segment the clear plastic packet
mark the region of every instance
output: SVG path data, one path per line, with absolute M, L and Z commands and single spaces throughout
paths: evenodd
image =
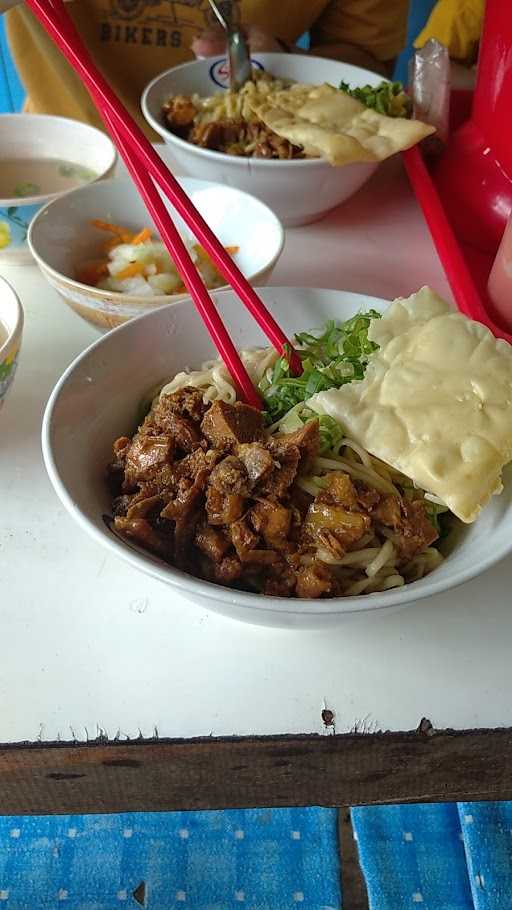
M 450 105 L 450 61 L 448 49 L 435 39 L 429 39 L 421 49 L 416 51 L 409 64 L 409 89 L 412 97 L 414 117 L 435 127 L 437 132 L 425 140 L 423 145 L 427 153 L 434 154 L 441 151 L 448 138 Z

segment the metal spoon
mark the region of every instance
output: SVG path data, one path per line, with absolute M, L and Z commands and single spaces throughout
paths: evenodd
M 229 10 L 227 14 L 221 11 L 215 0 L 209 0 L 210 5 L 220 24 L 226 32 L 229 62 L 230 84 L 231 91 L 237 91 L 248 81 L 252 80 L 252 69 L 249 51 L 246 41 L 238 23 L 234 21 L 235 6 L 233 2 L 229 3 Z M 223 3 L 223 9 L 227 5 Z

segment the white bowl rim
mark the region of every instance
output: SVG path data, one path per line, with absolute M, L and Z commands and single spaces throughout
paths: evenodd
M 108 135 L 93 125 L 74 120 L 70 118 L 55 115 L 39 114 L 27 114 L 23 112 L 0 114 L 0 125 L 8 118 L 22 118 L 29 122 L 40 120 L 65 123 L 82 130 L 91 131 L 104 141 L 109 148 L 110 156 L 109 162 L 89 183 L 93 183 L 101 179 L 115 164 L 117 157 L 117 151 L 112 141 Z M 43 202 L 48 203 L 74 190 L 64 190 L 49 194 L 42 194 L 24 197 L 0 198 L 0 208 L 14 206 L 21 208 L 32 205 L 37 205 Z M 32 160 L 33 156 L 27 155 L 19 160 Z
M 24 320 L 24 314 L 20 299 L 18 295 L 10 283 L 2 276 L 0 276 L 0 298 L 2 294 L 10 294 L 15 307 L 16 314 L 14 327 L 9 332 L 5 341 L 0 346 L 0 363 L 4 356 L 15 339 L 20 336 L 23 328 Z M 1 310 L 0 312 L 0 320 L 5 327 L 5 324 L 1 318 Z
M 144 117 L 152 128 L 163 138 L 168 138 L 181 148 L 213 161 L 225 162 L 228 160 L 236 166 L 247 166 L 249 160 L 251 169 L 263 169 L 277 166 L 281 168 L 286 165 L 293 168 L 305 167 L 322 169 L 334 167 L 325 158 L 290 159 L 282 160 L 277 159 L 251 158 L 240 157 L 194 145 L 169 131 L 161 122 L 156 119 L 150 111 L 147 104 L 147 97 L 155 85 L 171 73 L 193 68 L 204 60 L 194 60 L 183 63 L 164 71 L 151 80 L 145 88 L 141 96 L 141 107 Z M 340 61 L 308 55 L 307 59 L 313 61 L 338 63 L 360 73 L 374 78 L 379 75 L 360 67 Z M 290 55 L 278 52 L 256 52 L 253 57 L 281 57 L 286 59 Z M 355 165 L 373 163 L 360 161 L 351 163 Z M 212 63 L 217 59 L 224 59 L 215 57 L 204 59 L 211 59 Z M 385 77 L 381 77 L 381 81 L 388 81 Z M 350 164 L 343 167 L 351 167 Z
M 436 581 L 436 571 L 427 576 L 430 581 L 415 594 L 415 582 L 389 591 L 356 596 L 325 599 L 306 599 L 279 597 L 239 591 L 199 579 L 159 560 L 122 544 L 113 534 L 102 532 L 78 508 L 61 480 L 53 455 L 51 441 L 51 428 L 53 412 L 59 397 L 70 375 L 91 352 L 103 344 L 108 343 L 116 333 L 129 331 L 133 323 L 141 319 L 155 318 L 155 313 L 162 314 L 163 308 L 144 314 L 114 329 L 94 342 L 72 361 L 55 386 L 47 402 L 42 423 L 42 452 L 47 472 L 59 499 L 90 537 L 126 562 L 192 597 L 196 593 L 200 599 L 220 602 L 225 605 L 267 613 L 314 616 L 369 614 L 392 608 L 399 608 L 438 594 L 443 594 L 482 574 L 512 551 L 512 535 L 507 539 L 480 563 L 474 563 L 444 579 Z M 349 298 L 368 305 L 369 295 L 336 290 Z M 296 292 L 304 289 L 287 287 L 268 287 L 269 292 L 281 291 Z M 391 302 L 379 298 L 372 298 L 384 306 Z M 324 292 L 334 289 L 315 289 L 310 290 Z M 224 296 L 232 291 L 220 291 Z
M 55 200 L 52 198 L 36 213 L 30 223 L 27 235 L 27 242 L 31 253 L 40 268 L 58 282 L 76 290 L 82 291 L 90 297 L 104 300 L 106 296 L 120 304 L 130 305 L 136 303 L 140 303 L 152 308 L 158 306 L 180 302 L 190 296 L 187 292 L 181 292 L 175 295 L 154 295 L 149 297 L 96 288 L 63 274 L 47 264 L 38 253 L 32 241 L 32 233 L 36 225 Z M 271 260 L 247 279 L 251 282 L 256 282 L 260 276 L 273 268 L 281 255 L 285 244 L 285 230 L 279 218 L 266 203 L 246 191 L 209 180 L 180 175 L 180 180 L 217 187 L 223 190 L 227 190 L 248 198 L 266 210 L 269 220 L 274 220 L 279 237 L 279 244 Z M 129 177 L 112 177 L 101 182 L 103 187 L 121 182 L 128 184 L 135 188 Z M 75 193 L 87 190 L 92 183 L 71 191 Z M 211 289 L 216 292 L 228 289 L 226 284 L 219 288 Z M 57 198 L 62 199 L 62 194 Z

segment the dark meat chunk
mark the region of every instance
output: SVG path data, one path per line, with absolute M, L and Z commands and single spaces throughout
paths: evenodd
M 303 567 L 297 574 L 296 593 L 298 597 L 315 599 L 327 596 L 334 596 L 337 590 L 337 583 L 333 572 L 326 564 L 319 561 L 315 561 L 308 566 Z
M 357 480 L 355 483 L 358 506 L 365 511 L 373 513 L 375 509 L 380 503 L 382 496 L 378 490 L 369 488 L 363 483 Z
M 255 148 L 253 153 L 254 157 L 273 159 L 291 159 L 297 157 L 304 157 L 303 148 L 293 145 L 286 139 L 279 136 L 259 120 L 257 120 L 247 125 L 247 138 L 255 144 Z
M 401 561 L 406 562 L 434 542 L 438 537 L 437 531 L 429 520 L 425 510 L 425 503 L 420 500 L 411 502 L 393 495 L 387 495 L 382 499 L 374 513 L 376 520 L 396 531 L 393 542 Z
M 329 499 L 325 494 L 321 493 L 316 498 L 309 508 L 304 527 L 304 539 L 315 545 L 323 547 L 337 556 L 341 557 L 351 550 L 368 531 L 371 526 L 371 518 L 363 513 L 349 511 L 341 505 Z
M 164 395 L 161 401 L 161 407 L 171 411 L 181 416 L 187 416 L 191 418 L 196 422 L 200 422 L 209 406 L 203 400 L 203 394 L 199 389 L 192 387 L 185 387 L 169 395 Z
M 314 498 L 311 494 L 308 493 L 298 486 L 294 485 L 291 489 L 290 494 L 290 504 L 294 510 L 298 511 L 300 520 L 303 521 Z
M 200 470 L 192 482 L 186 478 L 182 478 L 178 486 L 178 492 L 176 498 L 169 502 L 160 514 L 160 518 L 173 520 L 175 524 L 174 540 L 176 564 L 181 567 L 185 566 L 189 555 L 190 545 L 195 533 L 195 529 L 200 518 L 204 504 L 204 492 L 209 474 L 208 470 Z
M 124 470 L 126 456 L 130 448 L 132 440 L 128 437 L 124 436 L 116 440 L 113 445 L 113 459 L 110 467 L 114 470 L 119 469 Z
M 124 436 L 116 440 L 113 445 L 113 461 L 108 465 L 107 472 L 107 477 L 112 496 L 116 499 L 121 499 L 120 495 L 123 489 L 126 457 L 133 441 L 129 438 Z
M 263 416 L 261 412 L 250 406 L 238 402 L 233 405 L 220 401 L 215 401 L 211 406 L 202 421 L 201 430 L 215 449 L 227 450 L 241 443 L 248 443 L 261 440 L 264 436 L 263 429 Z
M 134 498 L 133 494 L 124 494 L 118 496 L 114 498 L 112 511 L 114 517 L 125 517 L 128 509 L 133 498 Z
M 133 497 L 129 507 L 126 512 L 127 519 L 144 518 L 149 517 L 152 513 L 157 517 L 162 503 L 162 499 L 160 495 L 147 496 L 145 490 L 138 495 Z
M 357 492 L 348 474 L 341 471 L 335 471 L 328 474 L 325 490 L 324 499 L 327 501 L 329 497 L 349 510 L 358 511 L 358 503 Z
M 163 107 L 163 114 L 164 122 L 171 132 L 183 138 L 187 138 L 192 127 L 197 111 L 190 97 L 178 95 L 169 99 Z
M 428 518 L 423 501 L 410 502 L 403 500 L 401 504 L 402 516 L 394 542 L 400 558 L 404 561 L 408 561 L 433 543 L 438 537 L 438 533 Z
M 229 585 L 238 580 L 239 580 L 242 574 L 242 565 L 235 555 L 225 556 L 221 563 L 214 565 L 214 574 L 215 580 L 223 584 Z
M 165 542 L 157 533 L 146 519 L 142 518 L 131 519 L 120 517 L 116 517 L 114 521 L 115 528 L 124 536 L 135 541 L 142 547 L 151 551 L 165 558 L 171 555 Z
M 280 562 L 268 570 L 265 580 L 263 590 L 266 595 L 277 596 L 292 596 L 295 588 L 297 577 L 296 573 L 293 568 L 288 565 L 284 562 Z
M 252 486 L 256 485 L 262 479 L 269 474 L 273 467 L 274 463 L 272 456 L 268 450 L 262 443 L 255 442 L 239 445 L 236 450 L 236 454 L 243 463 Z
M 242 461 L 234 456 L 227 456 L 215 466 L 211 473 L 209 483 L 220 492 L 227 495 L 234 494 L 239 494 L 243 496 L 249 496 L 249 481 L 246 469 Z
M 201 446 L 201 435 L 197 425 L 190 419 L 170 412 L 166 421 L 166 431 L 171 433 L 175 440 L 177 447 L 186 452 L 192 452 Z
M 193 480 L 200 471 L 206 471 L 211 472 L 217 463 L 222 458 L 222 454 L 212 450 L 205 451 L 201 448 L 198 448 L 193 452 L 187 455 L 182 458 L 174 464 L 174 475 L 177 480 L 181 480 L 183 478 L 187 478 Z
M 388 527 L 397 529 L 401 520 L 401 512 L 400 501 L 397 496 L 390 494 L 386 494 L 381 500 L 374 512 L 375 520 Z
M 209 558 L 214 563 L 220 563 L 227 552 L 230 548 L 230 543 L 221 530 L 206 525 L 201 527 L 196 531 L 195 540 L 195 544 L 201 552 Z
M 212 150 L 225 152 L 228 147 L 244 141 L 245 134 L 245 130 L 243 121 L 226 119 L 206 123 L 198 124 L 193 130 L 190 136 L 190 141 L 198 146 Z
M 301 429 L 289 434 L 280 435 L 273 437 L 274 451 L 286 451 L 287 448 L 292 447 L 298 448 L 302 459 L 310 459 L 314 458 L 318 455 L 320 444 L 319 421 L 315 419 L 307 422 Z
M 125 459 L 125 485 L 129 488 L 142 481 L 150 480 L 162 466 L 172 463 L 174 451 L 173 439 L 165 435 L 143 435 L 137 434 L 128 450 Z
M 271 440 L 269 445 L 274 459 L 274 466 L 270 474 L 258 487 L 258 494 L 276 500 L 285 498 L 297 474 L 300 461 L 300 452 L 298 448 L 294 446 L 286 446 L 285 449 L 278 449 Z
M 238 520 L 243 514 L 245 503 L 245 499 L 238 494 L 228 495 L 222 493 L 213 486 L 209 486 L 207 491 L 206 502 L 206 509 L 208 521 L 213 526 L 228 525 Z
M 281 505 L 265 500 L 261 500 L 256 503 L 251 513 L 251 520 L 254 528 L 260 533 L 268 547 L 279 550 L 284 548 L 287 543 L 287 539 L 290 531 L 292 514 L 291 510 Z
M 242 560 L 244 564 L 249 564 L 252 566 L 260 566 L 265 567 L 272 566 L 282 562 L 280 556 L 276 551 L 255 548 L 246 551 Z
M 181 399 L 175 399 L 173 395 L 163 397 L 147 416 L 138 435 L 148 435 L 164 434 L 172 436 L 179 448 L 186 452 L 192 452 L 201 445 L 201 435 L 197 421 L 190 417 L 182 416 L 185 405 Z M 195 405 L 191 403 L 192 408 Z
M 232 542 L 236 550 L 238 556 L 241 561 L 250 561 L 249 552 L 257 547 L 259 542 L 259 538 L 249 526 L 248 522 L 243 517 L 230 526 L 229 531 Z

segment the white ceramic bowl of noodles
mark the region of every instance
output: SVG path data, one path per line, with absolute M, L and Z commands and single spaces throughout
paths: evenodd
M 101 329 L 108 330 L 148 311 L 184 298 L 185 294 L 146 296 L 97 289 L 77 280 L 78 269 L 86 262 L 103 255 L 102 248 L 109 235 L 93 227 L 90 222 L 95 219 L 113 222 L 135 231 L 152 224 L 145 206 L 132 182 L 127 178 L 117 178 L 86 186 L 54 201 L 37 214 L 30 227 L 28 239 L 31 251 L 44 277 L 74 311 L 86 320 Z M 236 189 L 192 178 L 179 178 L 179 182 L 224 246 L 238 246 L 234 260 L 248 280 L 255 285 L 263 284 L 268 280 L 284 246 L 284 230 L 272 211 L 259 200 Z M 191 236 L 181 218 L 173 211 L 173 219 L 181 234 Z
M 151 312 L 103 336 L 73 362 L 56 385 L 44 414 L 42 437 L 45 464 L 55 490 L 67 510 L 98 543 L 139 569 L 171 586 L 169 604 L 172 608 L 172 590 L 203 607 L 248 623 L 288 627 L 320 627 L 334 624 L 353 616 L 374 616 L 410 606 L 423 598 L 449 590 L 483 572 L 512 551 L 512 481 L 508 475 L 502 495 L 494 498 L 474 524 L 463 527 L 445 561 L 431 574 L 404 587 L 380 593 L 321 600 L 300 600 L 246 593 L 203 581 L 184 573 L 114 535 L 103 518 L 112 511 L 105 470 L 110 459 L 113 439 L 134 432 L 141 415 L 141 406 L 151 390 L 186 367 L 195 367 L 214 356 L 212 345 L 189 300 Z M 357 294 L 329 290 L 266 288 L 260 294 L 288 334 L 321 325 L 329 318 L 345 319 L 371 307 L 382 310 L 387 302 Z M 215 294 L 219 310 L 238 349 L 266 344 L 256 325 L 229 290 Z
M 297 226 L 315 221 L 354 194 L 376 170 L 377 163 L 367 161 L 335 168 L 322 159 L 285 161 L 238 157 L 200 148 L 174 135 L 165 127 L 161 113 L 163 104 L 173 95 L 190 95 L 196 93 L 204 97 L 225 91 L 227 86 L 226 62 L 224 58 L 210 58 L 184 64 L 161 74 L 148 85 L 142 96 L 142 110 L 147 121 L 172 149 L 173 155 L 180 168 L 197 177 L 218 181 L 251 193 L 272 207 L 285 226 Z M 266 70 L 274 76 L 311 84 L 329 83 L 337 87 L 344 80 L 353 86 L 378 85 L 383 77 L 369 71 L 333 60 L 303 55 L 276 53 L 253 55 L 254 65 Z

